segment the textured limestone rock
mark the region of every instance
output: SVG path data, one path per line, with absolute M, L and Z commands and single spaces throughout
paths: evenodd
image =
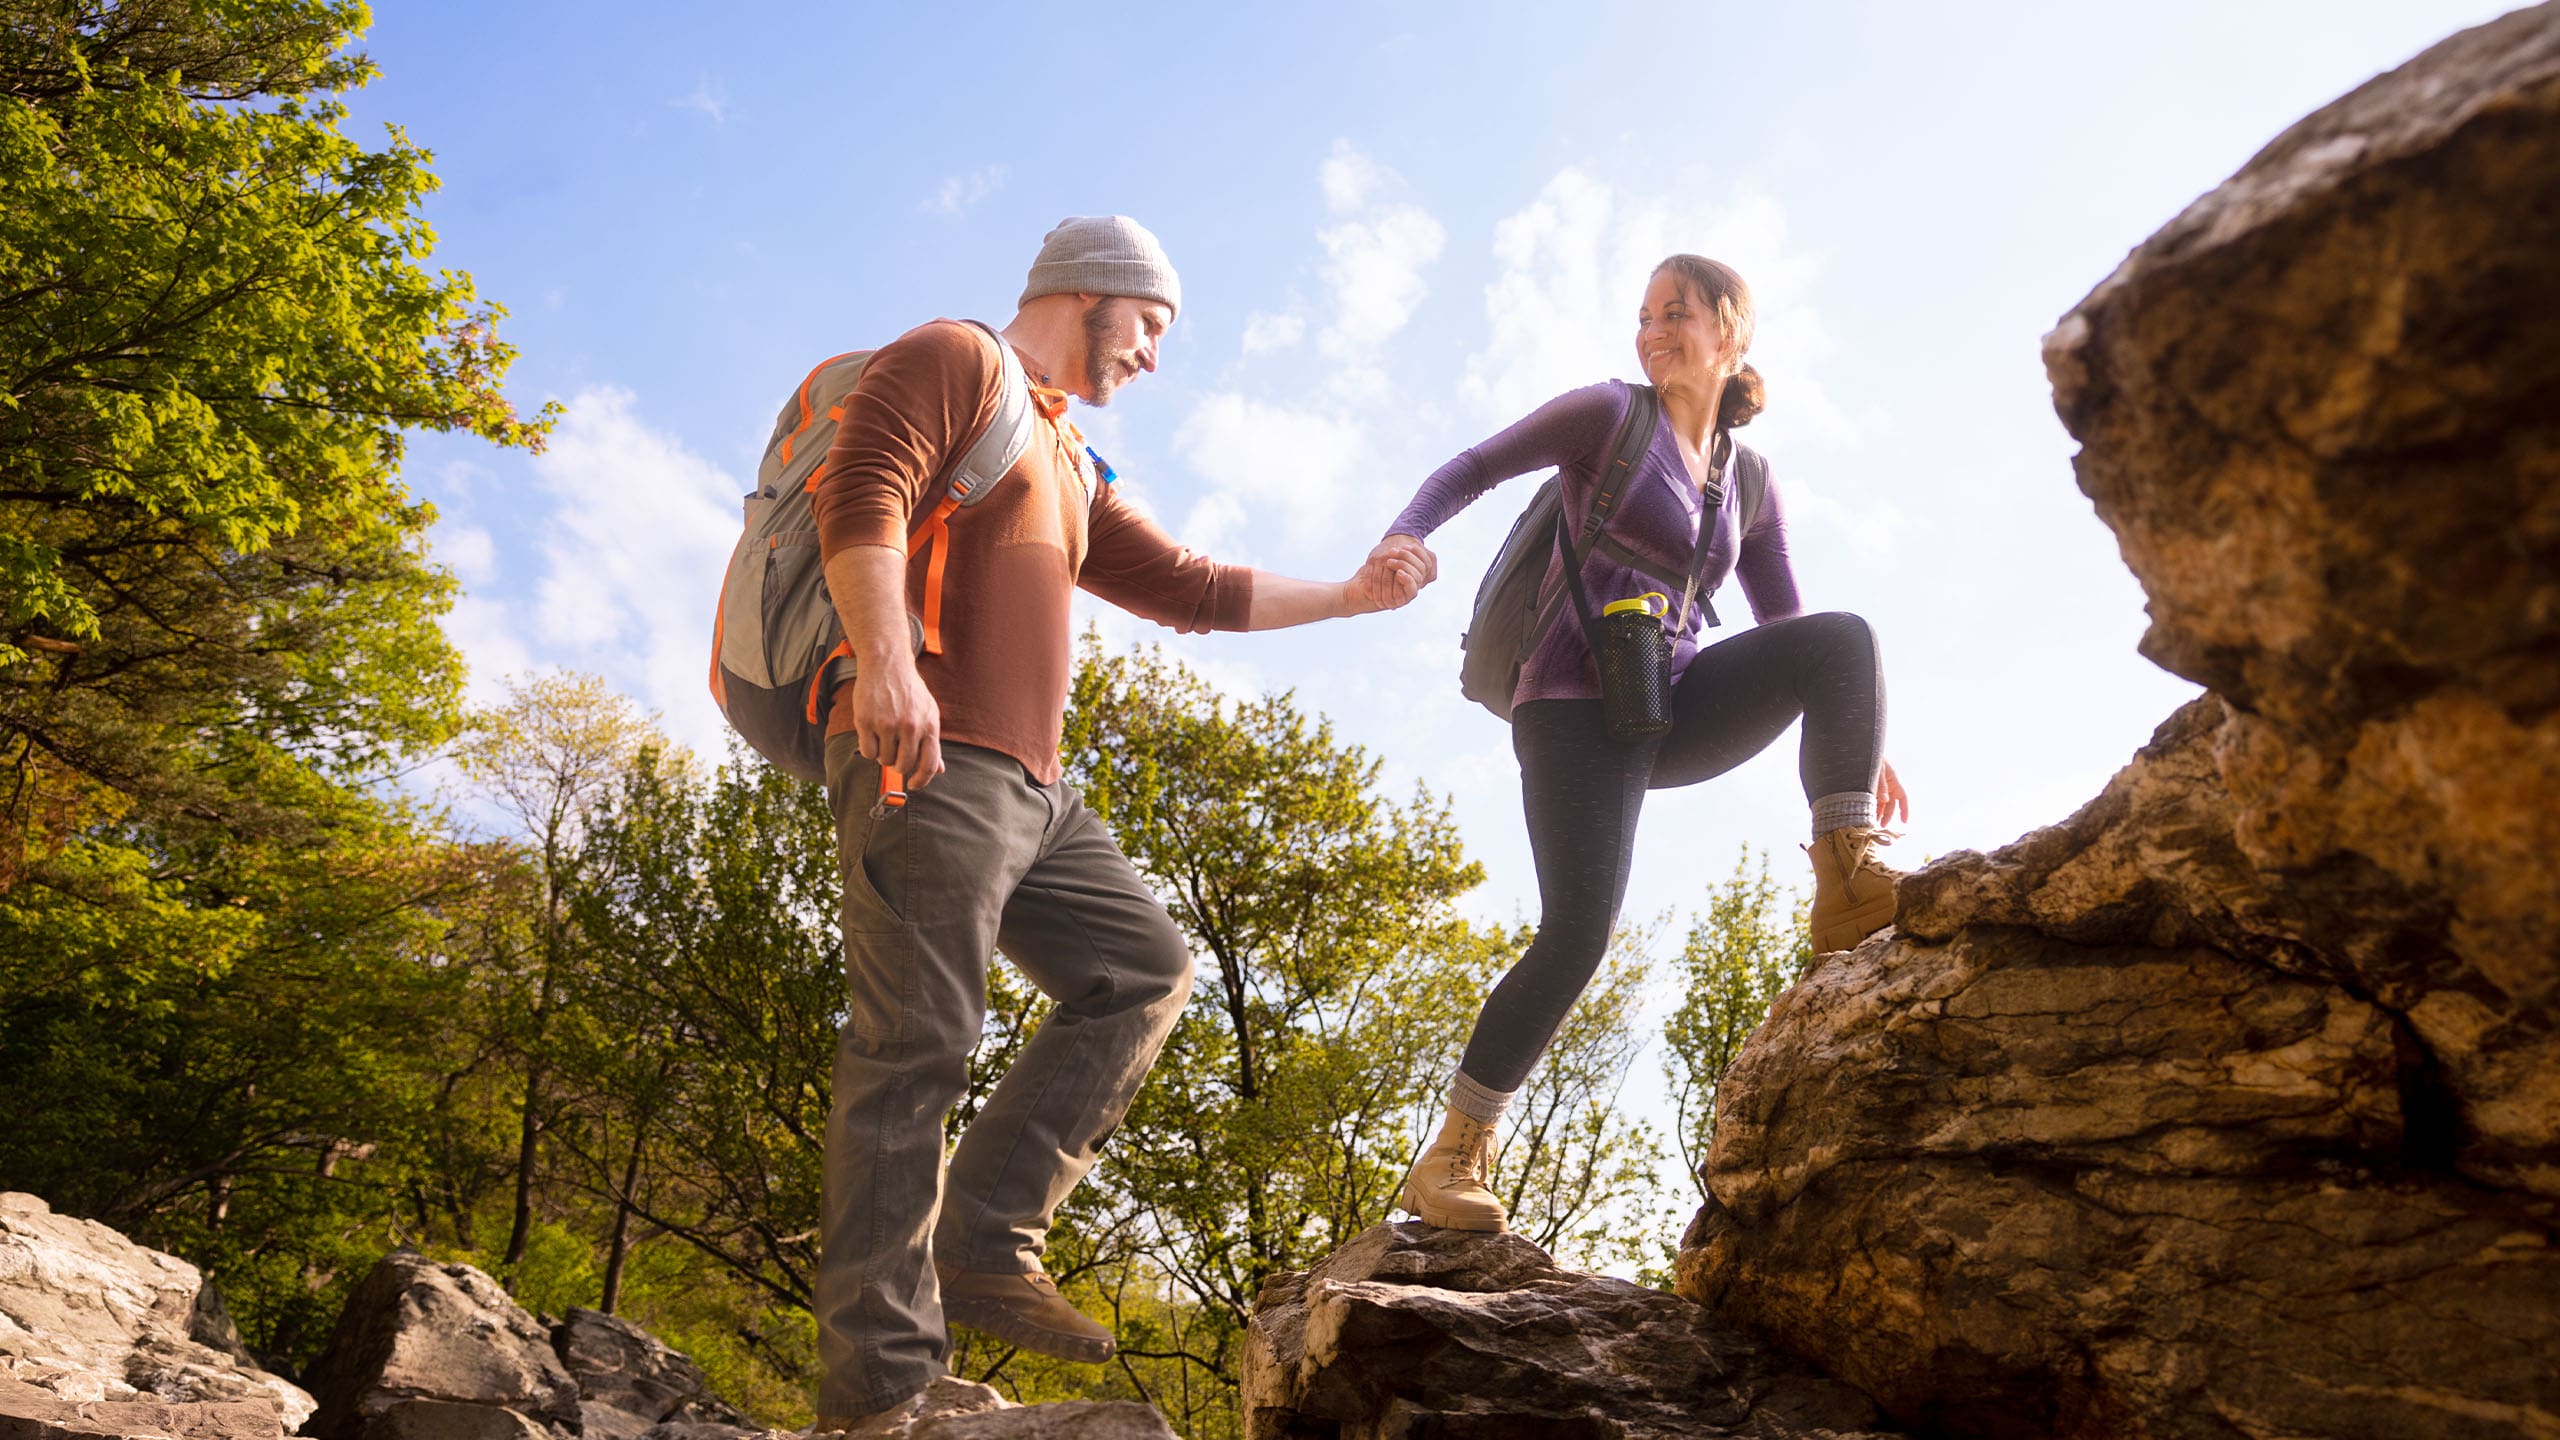
M 314 1401 L 305 1391 L 257 1367 L 242 1348 L 218 1296 L 193 1265 L 139 1245 L 100 1223 L 56 1215 L 37 1196 L 0 1193 L 0 1376 L 20 1381 L 63 1401 L 90 1406 L 111 1404 L 263 1402 L 286 1430 L 299 1425 L 314 1411 Z
M 2545 4 L 2460 35 L 2300 123 L 2132 255 L 2046 339 L 2058 410 L 2082 446 L 2076 472 L 2150 599 L 2145 653 L 2229 702 L 2215 755 L 2239 859 L 2296 898 L 2298 959 L 2404 1013 L 2463 1101 L 2466 1172 L 2560 1197 L 2560 904 L 2560 481 L 2560 185 L 2560 11 Z
M 383 1259 L 352 1294 L 328 1346 L 307 1377 L 320 1407 L 306 1433 L 332 1440 L 524 1440 L 539 1429 L 577 1436 L 583 1425 L 578 1383 L 555 1354 L 550 1333 L 485 1274 L 467 1265 L 440 1265 L 405 1250 Z
M 151 1437 L 155 1440 L 281 1440 L 285 1433 L 276 1405 L 269 1399 L 185 1402 L 144 1399 L 75 1401 L 27 1383 L 0 1375 L 0 1440 L 125 1440 L 129 1437 Z
M 1842 1437 L 1875 1435 L 1875 1409 L 1864 1397 L 1772 1353 L 1689 1302 L 1630 1283 L 1564 1271 L 1521 1237 L 1444 1230 L 1409 1222 L 1373 1227 L 1307 1272 L 1274 1278 L 1258 1299 L 1247 1343 L 1242 1402 L 1251 1440 L 1322 1436 L 1364 1440 L 1409 1436 L 1550 1436 L 1562 1440 L 1648 1440 L 1652 1437 Z
M 551 1333 L 553 1347 L 579 1389 L 584 1440 L 635 1440 L 665 1422 L 752 1434 L 742 1414 L 710 1392 L 700 1366 L 629 1321 L 586 1308 L 572 1308 Z M 731 1440 L 726 1434 L 690 1435 L 685 1440 Z
M 843 1433 L 847 1440 L 1171 1440 L 1172 1431 L 1154 1407 L 1130 1402 L 1069 1402 L 1016 1406 L 991 1387 L 944 1375 L 901 1409 L 866 1421 Z M 791 1440 L 777 1434 L 766 1440 Z
M 1924 1430 L 1976 1436 L 2542 1436 L 2560 1426 L 2560 982 L 2560 326 L 2560 6 L 2543 5 L 2458 36 L 2299 124 L 2131 257 L 2047 338 L 2046 356 L 2081 481 L 2151 598 L 2145 654 L 2207 687 L 2079 814 L 1991 855 L 1952 855 L 1903 884 L 1896 933 L 1822 962 L 1779 1003 L 1723 1080 L 1706 1205 L 1684 1239 L 1680 1291 L 1765 1331 Z

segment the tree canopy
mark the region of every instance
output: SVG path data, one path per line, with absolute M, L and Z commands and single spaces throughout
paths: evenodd
M 107 807 L 247 831 L 293 823 L 259 784 L 266 751 L 346 776 L 443 734 L 455 720 L 459 663 L 437 626 L 451 583 L 425 556 L 428 513 L 399 482 L 404 433 L 416 428 L 474 433 L 502 445 L 537 445 L 551 417 L 518 418 L 498 385 L 513 356 L 466 275 L 425 268 L 435 239 L 419 208 L 435 184 L 426 154 L 395 130 L 371 149 L 342 133 L 339 93 L 370 78 L 371 64 L 346 49 L 368 14 L 349 0 L 12 0 L 0 26 L 0 432 L 0 765 L 0 881 Z

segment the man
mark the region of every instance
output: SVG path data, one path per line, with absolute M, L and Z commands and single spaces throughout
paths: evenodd
M 877 351 L 852 392 L 813 499 L 827 580 L 857 667 L 832 699 L 825 764 L 843 871 L 849 1006 L 836 1057 L 817 1286 L 823 1431 L 900 1409 L 945 1370 L 948 1318 L 1042 1353 L 1099 1364 L 1115 1351 L 1110 1333 L 1066 1304 L 1039 1266 L 1049 1223 L 1129 1104 L 1189 995 L 1191 961 L 1180 931 L 1060 773 L 1061 718 L 1069 687 L 1071 586 L 1183 631 L 1274 628 L 1393 607 L 1412 598 L 1418 578 L 1402 561 L 1373 558 L 1349 581 L 1329 585 L 1217 564 L 1180 547 L 1109 482 L 1065 414 L 1070 397 L 1096 406 L 1157 365 L 1159 343 L 1179 312 L 1179 281 L 1154 235 L 1127 217 L 1069 218 L 1048 234 L 1002 340 L 975 326 L 937 320 Z M 968 1057 L 981 1032 L 988 955 L 999 946 L 1057 1005 L 943 1165 L 943 1120 L 966 1087 Z M 935 506 L 944 473 L 997 414 L 1003 343 L 1020 359 L 1038 412 L 1025 453 L 984 498 L 957 512 Z

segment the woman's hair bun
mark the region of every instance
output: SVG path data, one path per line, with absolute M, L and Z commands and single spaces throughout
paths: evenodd
M 1746 425 L 1765 408 L 1765 384 L 1757 369 L 1745 361 L 1726 381 L 1722 391 L 1717 422 L 1720 427 L 1731 428 Z

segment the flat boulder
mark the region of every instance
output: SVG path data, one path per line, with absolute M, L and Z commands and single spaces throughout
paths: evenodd
M 0 1440 L 283 1440 L 285 1433 L 274 1403 L 264 1399 L 221 1401 L 171 1402 L 151 1398 L 75 1401 L 22 1381 L 0 1376 Z
M 6 1390 L 0 1411 L 37 1405 L 37 1394 L 86 1408 L 92 1422 L 114 1413 L 137 1425 L 144 1411 L 100 1411 L 99 1405 L 232 1405 L 211 1425 L 246 1424 L 237 1404 L 263 1405 L 284 1431 L 296 1428 L 315 1411 L 313 1396 L 259 1367 L 242 1347 L 216 1292 L 194 1265 L 138 1244 L 102 1223 L 56 1214 L 38 1196 L 0 1193 L 0 1376 L 28 1388 Z M 65 1423 L 60 1413 L 48 1410 L 46 1424 Z
M 1759 1440 L 1845 1440 L 1883 1435 L 1867 1397 L 1766 1346 L 1695 1303 L 1625 1281 L 1562 1270 L 1539 1247 L 1516 1235 L 1471 1233 L 1407 1222 L 1371 1227 L 1306 1272 L 1268 1280 L 1250 1321 L 1242 1389 L 1246 1434 L 1254 1440 L 1323 1435 L 1359 1440 L 1404 1436 L 1553 1437 L 1557 1440 L 1671 1440 L 1675 1437 L 1755 1437 Z

